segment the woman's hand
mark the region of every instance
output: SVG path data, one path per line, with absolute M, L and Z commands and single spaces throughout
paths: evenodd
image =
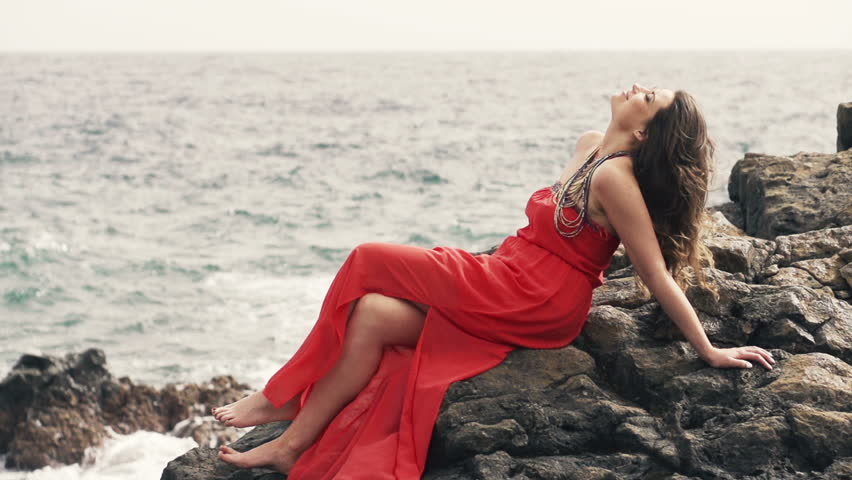
M 754 360 L 758 361 L 768 369 L 772 370 L 770 363 L 774 365 L 775 361 L 770 352 L 756 346 L 743 346 L 745 347 L 722 348 L 714 348 L 704 358 L 710 365 L 716 368 L 728 368 L 733 367 L 750 368 L 754 365 L 747 360 Z

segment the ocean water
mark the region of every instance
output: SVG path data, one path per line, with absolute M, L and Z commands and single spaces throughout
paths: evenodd
M 475 251 L 487 249 L 525 225 L 524 206 L 532 191 L 555 182 L 572 155 L 577 136 L 588 129 L 605 130 L 610 117 L 608 96 L 635 83 L 690 91 L 699 100 L 717 145 L 717 173 L 709 206 L 726 202 L 729 168 L 748 151 L 784 155 L 801 151 L 834 152 L 837 104 L 852 100 L 852 50 L 781 52 L 547 52 L 192 54 L 5 54 L 0 57 L 0 329 L 0 376 L 4 376 L 22 353 L 62 354 L 95 346 L 105 350 L 111 372 L 141 383 L 196 382 L 227 373 L 257 388 L 294 353 L 314 323 L 330 281 L 352 248 L 366 241 L 384 241 L 430 247 L 448 245 Z M 35 473 L 26 478 L 110 478 L 109 468 L 129 459 L 109 453 L 150 442 L 127 436 L 93 454 L 93 463 Z M 160 471 L 165 462 L 137 453 L 138 471 Z M 172 458 L 194 445 L 163 439 L 164 458 Z

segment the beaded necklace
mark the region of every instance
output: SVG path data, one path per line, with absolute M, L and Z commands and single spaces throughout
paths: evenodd
M 596 168 L 606 160 L 613 157 L 626 155 L 631 152 L 625 151 L 618 151 L 607 155 L 591 163 L 590 163 L 594 156 L 599 150 L 599 145 L 589 156 L 583 164 L 560 188 L 556 196 L 556 202 L 558 206 L 555 211 L 554 218 L 554 225 L 557 231 L 564 237 L 571 238 L 577 236 L 583 229 L 588 209 L 589 197 L 588 193 L 590 188 L 592 174 Z M 576 206 L 577 202 L 574 198 L 577 192 L 576 188 L 569 195 L 565 194 L 570 190 L 578 176 L 585 173 L 589 169 L 589 173 L 583 178 L 582 189 L 582 196 L 583 200 L 578 215 L 575 219 L 571 220 L 566 217 L 563 212 L 562 208 Z M 560 222 L 569 228 L 574 230 L 567 232 L 561 230 L 559 226 Z

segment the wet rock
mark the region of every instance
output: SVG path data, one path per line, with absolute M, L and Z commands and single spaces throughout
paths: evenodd
M 180 438 L 193 438 L 198 445 L 213 448 L 223 444 L 229 444 L 238 440 L 247 429 L 229 427 L 217 421 L 211 416 L 202 416 L 196 415 L 179 422 L 175 425 L 169 433 L 174 436 Z
M 161 476 L 161 480 L 180 480 L 223 479 L 233 480 L 242 479 L 252 479 L 275 480 L 287 477 L 273 470 L 264 468 L 246 469 L 240 469 L 218 458 L 218 449 L 207 446 L 199 446 L 168 463 Z M 278 437 L 291 423 L 290 421 L 272 423 L 255 427 L 236 442 L 232 443 L 231 447 L 239 451 L 249 450 Z
M 86 448 L 101 445 L 109 430 L 124 434 L 140 430 L 167 432 L 182 420 L 207 413 L 207 408 L 241 398 L 248 386 L 239 384 L 232 377 L 217 377 L 203 385 L 168 385 L 161 389 L 135 384 L 127 378 L 114 379 L 107 369 L 104 352 L 95 348 L 63 357 L 23 355 L 0 385 L 0 454 L 6 454 L 6 467 L 28 470 L 50 465 L 71 464 L 82 461 Z M 233 438 L 238 432 L 216 432 L 224 439 Z M 210 442 L 212 437 L 189 432 L 195 438 Z

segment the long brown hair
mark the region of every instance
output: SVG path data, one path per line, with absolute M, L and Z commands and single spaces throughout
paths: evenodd
M 682 290 L 697 283 L 719 300 L 718 288 L 707 280 L 701 264 L 714 268 L 715 264 L 712 253 L 702 241 L 701 235 L 710 218 L 705 208 L 715 169 L 715 143 L 708 135 L 703 113 L 692 95 L 682 90 L 676 90 L 671 105 L 658 111 L 646 126 L 647 139 L 632 149 L 630 154 L 633 159 L 633 170 L 651 218 L 657 238 L 667 269 Z M 650 298 L 650 291 L 637 273 L 634 277 L 635 284 L 641 295 Z M 583 182 L 578 180 L 575 187 L 563 194 L 577 199 Z M 493 253 L 498 247 L 494 246 L 489 250 L 477 253 Z
M 714 157 L 717 144 L 708 136 L 706 123 L 702 111 L 692 95 L 682 90 L 676 90 L 672 104 L 659 110 L 646 126 L 646 139 L 632 150 L 633 170 L 650 215 L 667 269 L 683 291 L 696 283 L 689 278 L 688 271 L 701 287 L 710 291 L 718 299 L 718 288 L 708 282 L 702 268 L 702 263 L 712 268 L 715 264 L 712 253 L 703 242 L 701 236 L 709 217 L 705 207 L 715 170 Z M 646 298 L 650 292 L 639 276 L 635 275 L 635 285 Z

